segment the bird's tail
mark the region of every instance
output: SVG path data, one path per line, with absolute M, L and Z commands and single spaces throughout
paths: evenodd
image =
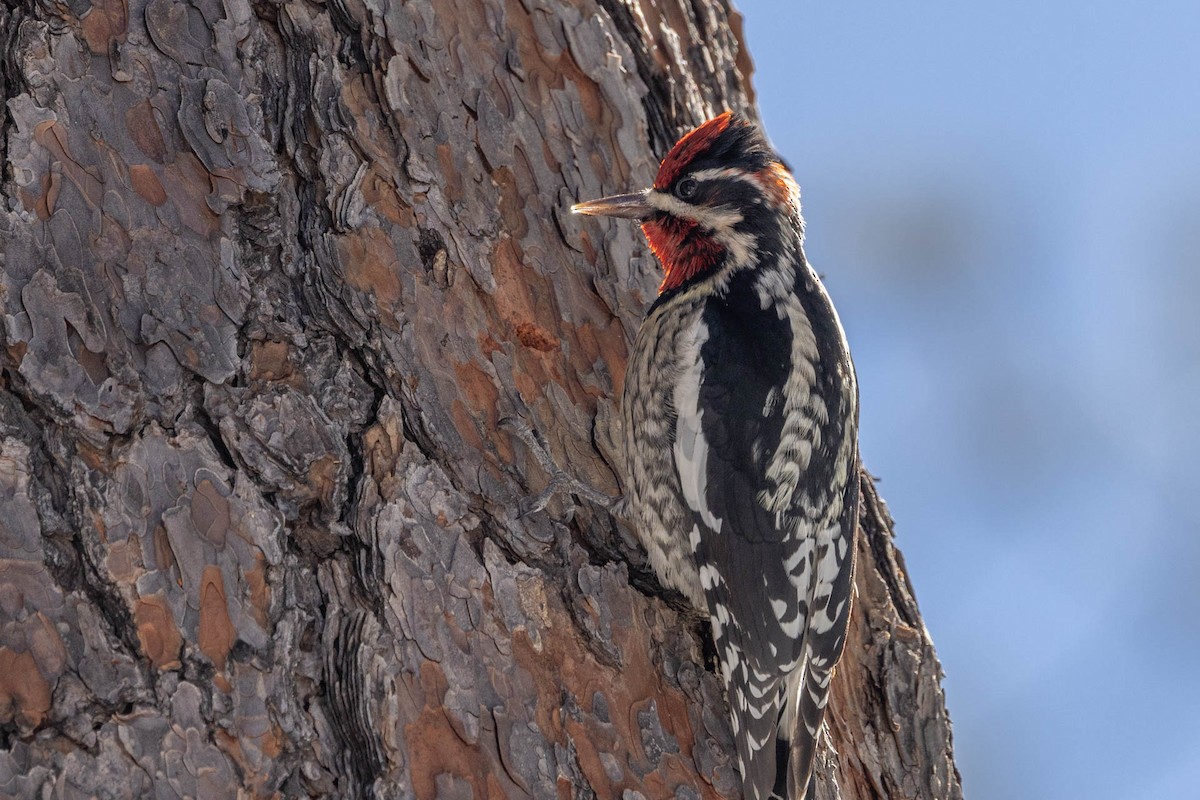
M 782 800 L 805 800 L 809 795 L 817 745 L 827 703 L 832 669 L 807 654 L 802 667 L 793 673 L 794 677 L 787 682 L 787 693 L 778 729 L 776 781 L 772 796 Z

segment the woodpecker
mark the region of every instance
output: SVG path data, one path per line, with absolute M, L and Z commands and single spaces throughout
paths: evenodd
M 828 294 L 804 256 L 799 188 L 756 126 L 742 116 L 726 112 L 684 135 L 664 158 L 651 189 L 574 204 L 574 213 L 637 219 L 665 275 L 638 334 L 628 362 L 623 393 L 625 493 L 621 511 L 631 520 L 659 578 L 708 616 L 726 688 L 745 798 L 803 800 L 808 795 L 817 743 L 834 669 L 843 651 L 850 612 L 858 509 L 858 389 L 846 338 Z

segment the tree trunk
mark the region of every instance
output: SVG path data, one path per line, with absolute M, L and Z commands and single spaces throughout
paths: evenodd
M 0 6 L 3 188 L 0 230 L 0 796 L 106 797 L 731 798 L 739 796 L 725 701 L 701 624 L 655 583 L 630 533 L 599 509 L 556 501 L 547 512 L 518 519 L 517 504 L 549 479 L 498 419 L 520 416 L 544 434 L 558 462 L 615 494 L 614 405 L 629 344 L 658 281 L 658 268 L 633 226 L 572 218 L 569 202 L 649 184 L 659 157 L 683 130 L 727 106 L 755 115 L 740 21 L 724 0 L 455 0 L 283 2 L 276 0 L 32 0 Z M 936 659 L 876 493 L 867 478 L 852 633 L 829 715 L 832 744 L 819 763 L 819 798 L 960 798 Z

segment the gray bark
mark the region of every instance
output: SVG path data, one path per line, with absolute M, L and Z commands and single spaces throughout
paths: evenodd
M 516 506 L 549 478 L 497 420 L 518 415 L 543 432 L 558 462 L 614 493 L 613 418 L 627 347 L 658 281 L 657 266 L 632 226 L 582 221 L 564 212 L 571 201 L 648 184 L 662 153 L 685 128 L 727 107 L 755 113 L 739 19 L 722 0 L 430 1 L 34 0 L 0 6 L 3 186 L 0 250 L 0 797 L 737 797 L 723 689 L 704 653 L 704 627 L 656 586 L 629 532 L 600 510 L 557 502 L 545 513 L 517 519 Z M 878 498 L 867 480 L 852 640 L 837 679 L 820 798 L 960 798 L 937 662 Z

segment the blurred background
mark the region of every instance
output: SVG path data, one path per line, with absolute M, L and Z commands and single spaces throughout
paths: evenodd
M 760 106 L 770 138 L 791 164 L 803 190 L 810 258 L 825 277 L 851 339 L 863 391 L 862 451 L 892 511 L 924 616 L 943 663 L 959 768 L 969 800 L 1200 798 L 1200 205 L 1200 2 L 1014 1 L 997 4 L 734 0 L 744 16 Z

